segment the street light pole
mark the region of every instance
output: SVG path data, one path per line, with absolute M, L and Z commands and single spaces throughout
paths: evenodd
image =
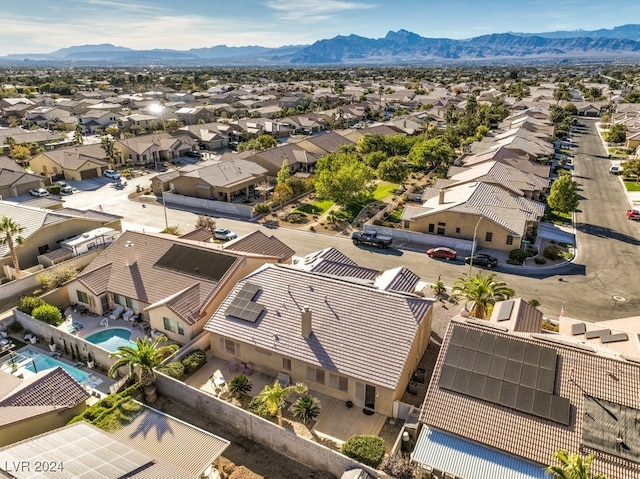
M 469 264 L 469 275 L 471 275 L 471 273 L 475 251 L 476 242 L 477 230 L 481 221 L 483 217 L 481 216 L 480 216 L 475 226 L 474 230 L 474 234 L 472 243 L 472 247 L 470 259 Z

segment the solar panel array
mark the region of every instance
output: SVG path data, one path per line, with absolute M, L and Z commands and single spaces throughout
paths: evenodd
M 245 283 L 234 299 L 225 311 L 226 316 L 228 316 L 250 322 L 255 323 L 265 308 L 260 304 L 254 301 L 257 295 L 260 291 L 260 287 L 251 283 Z
M 570 404 L 567 399 L 553 394 L 555 383 L 557 360 L 557 353 L 554 349 L 499 335 L 459 326 L 454 326 L 439 380 L 439 386 L 445 389 L 540 417 L 566 425 L 570 423 Z

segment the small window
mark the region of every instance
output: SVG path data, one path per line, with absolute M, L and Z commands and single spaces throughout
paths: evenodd
M 508 245 L 512 245 L 513 243 L 513 236 L 509 235 L 506 238 L 506 244 Z
M 77 293 L 77 297 L 79 302 L 87 304 L 89 303 L 88 298 L 88 296 L 86 292 L 78 290 Z
M 226 338 L 224 339 L 224 343 L 225 351 L 229 354 L 237 355 L 236 354 L 236 343 L 232 340 Z
M 487 232 L 485 236 L 485 241 L 487 242 L 491 242 L 492 240 L 492 232 Z
M 435 230 L 435 224 L 430 223 L 428 226 L 428 231 L 429 233 L 433 233 Z
M 175 324 L 173 320 L 169 318 L 163 317 L 164 327 L 165 330 L 167 331 L 174 332 L 176 331 Z
M 39 254 L 42 255 L 43 255 L 50 251 L 48 244 L 44 244 L 46 245 L 40 246 L 38 248 Z
M 184 329 L 183 325 L 179 320 L 177 323 L 177 331 L 179 335 L 183 335 L 184 337 Z
M 460 234 L 461 230 L 461 228 L 460 227 L 456 227 L 455 232 L 457 233 L 455 234 Z
M 287 358 L 282 358 L 282 365 L 283 369 L 287 371 L 291 371 L 291 359 Z
M 336 374 L 330 373 L 329 376 L 329 385 L 331 388 L 339 390 L 344 392 L 348 392 L 348 378 Z
M 307 369 L 307 380 L 321 384 L 324 384 L 324 370 L 308 366 Z

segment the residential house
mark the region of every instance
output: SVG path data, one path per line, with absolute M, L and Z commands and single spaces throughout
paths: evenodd
M 273 377 L 286 375 L 293 382 L 304 382 L 309 389 L 355 405 L 367 412 L 376 412 L 391 417 L 394 412 L 394 402 L 400 400 L 416 369 L 429 341 L 433 300 L 407 293 L 382 290 L 351 279 L 309 272 L 278 264 L 267 264 L 245 277 L 236 285 L 205 326 L 210 335 L 212 355 L 231 361 L 250 362 L 255 370 Z
M 302 140 L 294 143 L 299 147 L 317 156 L 321 157 L 327 154 L 336 152 L 340 146 L 347 145 L 355 145 L 355 143 L 334 131 L 324 133 L 305 138 Z
M 200 124 L 188 125 L 176 131 L 175 134 L 185 134 L 196 140 L 202 149 L 213 150 L 229 147 L 230 135 L 235 137 L 236 143 L 243 131 L 238 127 L 234 135 L 234 130 L 229 128 L 233 125 L 218 123 L 206 123 Z
M 64 142 L 65 138 L 64 136 L 58 133 L 52 133 L 48 130 L 37 130 L 33 131 L 15 127 L 4 129 L 0 128 L 0 151 L 4 150 L 9 151 L 9 146 L 6 142 L 7 138 L 12 137 L 16 145 L 24 143 L 28 144 L 32 143 L 49 149 L 66 146 L 69 144 Z
M 187 135 L 175 136 L 165 133 L 146 135 L 124 139 L 117 140 L 113 146 L 119 153 L 119 161 L 125 164 L 142 165 L 150 165 L 155 166 L 157 162 L 167 161 L 182 156 L 191 151 L 197 146 L 197 142 Z
M 427 189 L 423 194 L 421 206 L 407 206 L 402 215 L 404 227 L 412 231 L 467 240 L 477 239 L 477 246 L 506 251 L 520 247 L 521 242 L 544 216 L 545 204 L 514 194 L 497 185 L 481 182 L 475 182 L 452 187 L 445 190 Z
M 205 166 L 195 165 L 155 177 L 152 182 L 153 191 L 157 194 L 170 190 L 174 193 L 185 196 L 231 202 L 239 198 L 247 199 L 256 197 L 259 186 L 266 182 L 267 171 L 258 164 L 239 158 L 235 158 Z
M 258 230 L 254 231 L 229 242 L 223 245 L 224 250 L 239 253 L 247 253 L 274 258 L 274 262 L 281 263 L 290 263 L 294 255 L 295 251 L 289 247 L 273 235 L 269 236 Z
M 299 134 L 312 135 L 318 133 L 326 128 L 327 123 L 324 117 L 314 114 L 310 114 L 306 115 L 301 115 L 289 116 L 281 120 L 282 123 L 290 128 L 292 134 Z
M 101 129 L 103 130 L 109 126 L 116 124 L 116 121 L 120 114 L 109 111 L 95 110 L 91 110 L 77 117 L 78 121 L 82 128 L 83 134 L 87 135 L 94 134 L 97 130 Z
M 63 241 L 102 226 L 121 230 L 121 217 L 101 212 L 88 210 L 84 211 L 68 208 L 64 208 L 53 211 L 0 200 L 0 208 L 3 216 L 7 216 L 24 229 L 20 236 L 23 238 L 23 244 L 16 251 L 21 269 L 29 268 L 38 264 L 38 256 L 60 248 Z M 0 278 L 14 278 L 13 265 L 8 245 L 0 245 Z
M 45 187 L 43 179 L 37 175 L 26 171 L 22 168 L 12 159 L 5 157 L 0 157 L 0 199 L 5 199 L 28 194 L 30 189 L 37 189 Z
M 131 421 L 108 432 L 82 421 L 0 448 L 0 460 L 14 479 L 26 479 L 34 477 L 36 464 L 47 464 L 48 474 L 63 479 L 82 477 L 100 477 L 106 479 L 130 478 L 135 479 L 157 478 L 196 479 L 220 477 L 222 469 L 220 458 L 229 445 L 229 441 L 144 405 L 139 404 L 139 413 L 130 413 L 133 417 Z M 28 458 L 28 463 L 22 463 L 24 457 Z
M 526 155 L 520 155 L 516 152 L 500 145 L 496 145 L 488 150 L 483 152 L 471 155 L 464 155 L 455 162 L 466 167 L 472 167 L 488 161 L 497 161 L 511 166 L 524 173 L 530 173 L 543 178 L 550 178 L 551 166 L 543 164 L 538 162 L 530 161 Z
M 640 384 L 640 359 L 597 347 L 588 337 L 603 343 L 622 341 L 607 330 L 577 333 L 572 336 L 529 332 L 514 332 L 502 325 L 511 315 L 504 311 L 504 315 L 489 322 L 457 317 L 450 322 L 420 414 L 421 430 L 411 457 L 419 468 L 418 477 L 450 477 L 470 479 L 527 477 L 545 479 L 544 469 L 552 462 L 555 451 L 594 455 L 591 472 L 612 478 L 635 477 L 640 474 L 640 437 L 637 433 L 638 391 Z
M 320 157 L 318 154 L 306 150 L 297 143 L 287 143 L 287 144 L 261 151 L 255 152 L 250 156 L 247 159 L 266 169 L 268 177 L 275 178 L 285 162 L 288 166 L 290 173 L 294 174 L 298 172 L 313 173 L 316 164 Z
M 149 323 L 153 330 L 180 344 L 187 343 L 201 332 L 207 320 L 239 280 L 266 262 L 275 260 L 259 255 L 224 251 L 216 245 L 161 235 L 155 235 L 126 231 L 98 256 L 73 280 L 66 285 L 71 301 L 84 305 L 92 312 L 102 315 L 119 305 L 133 310 Z
M 121 133 L 133 132 L 135 133 L 148 132 L 153 130 L 155 126 L 161 123 L 160 117 L 136 113 L 134 114 L 122 116 L 116 119 L 117 126 Z
M 72 129 L 77 120 L 66 111 L 57 107 L 36 107 L 25 113 L 25 123 L 30 126 L 36 125 L 40 127 L 49 129 L 55 127 L 60 123 L 72 127 L 68 129 Z
M 30 160 L 29 164 L 34 173 L 45 176 L 58 175 L 64 175 L 64 179 L 68 180 L 79 181 L 89 178 L 97 177 L 101 176 L 103 171 L 111 167 L 103 149 L 100 144 L 90 144 L 88 145 L 78 145 L 70 147 L 44 151 L 38 154 Z
M 0 447 L 21 441 L 28 438 L 63 426 L 71 419 L 84 411 L 87 406 L 87 400 L 90 396 L 89 392 L 64 369 L 59 367 L 32 373 L 22 379 L 2 370 L 0 372 Z M 29 359 L 15 352 L 11 352 L 0 359 L 5 367 L 13 360 L 16 364 L 23 363 Z
M 193 106 L 189 107 L 183 107 L 176 110 L 175 113 L 176 118 L 184 124 L 187 125 L 194 125 L 202 122 L 206 123 L 212 121 L 214 117 L 213 113 L 201 106 Z

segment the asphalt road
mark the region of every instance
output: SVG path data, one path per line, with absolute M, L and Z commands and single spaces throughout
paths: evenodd
M 608 174 L 610 164 L 592 120 L 582 120 L 584 128 L 574 135 L 575 166 L 574 177 L 580 186 L 582 198 L 576 215 L 577 237 L 577 256 L 573 263 L 556 268 L 516 269 L 503 266 L 493 270 L 499 279 L 504 281 L 526 300 L 537 299 L 545 316 L 557 319 L 564 304 L 567 316 L 593 322 L 630 316 L 640 315 L 640 282 L 636 282 L 635 275 L 640 269 L 640 222 L 628 221 L 625 215 L 628 203 L 620 177 Z M 428 258 L 423 252 L 395 249 L 382 250 L 366 247 L 355 247 L 347 237 L 325 235 L 283 227 L 270 229 L 258 224 L 219 217 L 216 223 L 242 235 L 258 229 L 281 239 L 301 256 L 333 245 L 362 266 L 382 270 L 404 265 L 431 284 L 440 278 L 449 286 L 464 273 L 470 269 L 461 262 L 447 262 Z M 144 208 L 140 202 L 126 200 L 127 194 L 135 190 L 135 185 L 148 186 L 152 174 L 128 182 L 124 189 L 116 189 L 113 182 L 103 178 L 92 180 L 92 188 L 66 197 L 66 206 L 97 209 L 100 204 L 104 211 L 123 216 L 123 228 L 155 233 L 165 227 L 165 210 L 161 205 L 150 203 Z M 196 223 L 197 213 L 167 207 L 166 212 L 167 223 L 172 226 L 177 225 L 183 233 L 190 231 Z

